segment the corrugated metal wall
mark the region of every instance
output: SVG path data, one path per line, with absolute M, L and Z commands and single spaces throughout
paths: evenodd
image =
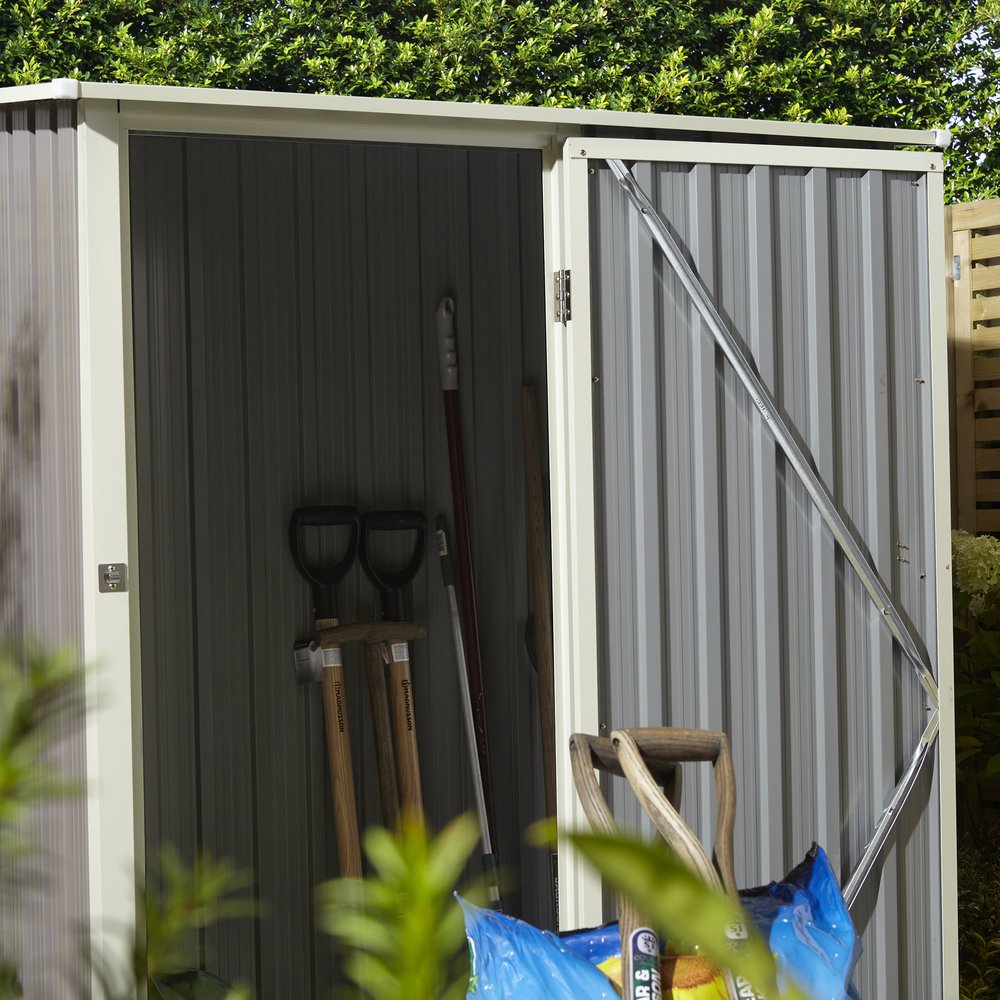
M 782 456 L 673 275 L 654 249 L 607 168 L 592 177 L 598 492 L 603 599 L 602 658 L 607 667 L 603 714 L 608 727 L 668 724 L 726 730 L 731 736 L 739 784 L 736 876 L 743 887 L 781 877 L 817 839 L 846 880 L 926 720 L 915 678 L 894 652 L 891 636 Z M 678 234 L 724 315 L 742 338 L 847 518 L 868 545 L 877 567 L 929 650 L 936 650 L 932 489 L 926 193 L 921 175 L 824 169 L 637 164 L 636 175 Z M 925 775 L 903 820 L 882 876 L 880 897 L 866 893 L 856 913 L 866 944 L 857 981 L 862 996 L 888 1000 L 940 996 L 940 911 L 936 789 Z M 686 779 L 684 815 L 704 836 L 713 828 L 710 776 Z M 615 804 L 622 817 L 638 818 L 621 787 Z
M 455 294 L 486 689 L 501 836 L 498 856 L 522 884 L 505 902 L 537 922 L 548 919 L 543 857 L 520 842 L 523 828 L 543 813 L 538 749 L 535 685 L 523 638 L 527 599 L 519 392 L 525 377 L 543 389 L 544 363 L 540 160 L 537 153 L 148 135 L 130 141 L 146 831 L 149 851 L 168 840 L 189 855 L 197 843 L 255 870 L 269 917 L 215 929 L 208 936 L 210 969 L 252 983 L 260 997 L 319 997 L 335 975 L 328 940 L 311 932 L 313 888 L 337 871 L 319 690 L 296 687 L 291 666 L 292 641 L 310 633 L 310 596 L 287 554 L 287 525 L 292 508 L 303 503 L 349 503 L 368 509 L 418 508 L 432 518 L 451 503 L 434 315 L 440 296 Z M 414 683 L 424 789 L 430 820 L 437 825 L 472 805 L 447 609 L 433 546 L 413 589 L 414 619 L 430 626 L 429 640 L 414 645 Z M 365 822 L 379 820 L 372 740 L 358 650 L 346 651 L 356 779 Z M 341 620 L 372 620 L 377 607 L 373 590 L 356 568 L 341 589 Z
M 0 637 L 33 637 L 52 650 L 69 643 L 79 648 L 82 641 L 82 565 L 81 561 L 76 156 L 75 105 L 47 103 L 0 108 Z M 85 981 L 78 933 L 88 914 L 86 809 L 82 795 L 35 811 L 27 835 L 39 852 L 0 873 L 0 879 L 25 880 L 24 891 L 9 896 L 0 885 L 0 952 L 19 959 L 27 998 L 67 996 Z M 86 774 L 83 728 L 67 734 L 53 750 L 54 765 L 71 780 L 82 783 Z

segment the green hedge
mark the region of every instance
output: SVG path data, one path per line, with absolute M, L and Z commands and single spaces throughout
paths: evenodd
M 953 127 L 957 139 L 950 154 L 949 195 L 952 201 L 1000 195 L 1000 162 L 990 140 L 997 116 L 1000 0 L 784 0 L 722 3 L 717 0 L 598 0 L 508 3 L 497 0 L 286 0 L 165 0 L 156 4 L 136 0 L 6 0 L 0 7 L 0 78 L 6 84 L 34 83 L 65 75 L 94 80 L 632 110 L 924 128 Z

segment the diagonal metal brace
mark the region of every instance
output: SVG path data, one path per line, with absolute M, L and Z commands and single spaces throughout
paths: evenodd
M 718 311 L 707 288 L 670 232 L 669 227 L 621 159 L 608 159 L 607 164 L 620 183 L 643 225 L 682 283 L 714 339 L 747 390 L 760 415 L 856 573 L 912 668 L 926 696 L 931 716 L 909 764 L 897 784 L 856 867 L 849 878 L 844 895 L 850 908 L 877 867 L 881 854 L 922 771 L 930 757 L 929 750 L 937 736 L 939 724 L 939 693 L 927 652 L 896 607 L 865 546 L 846 523 L 826 485 L 784 419 L 771 392 L 758 375 L 756 365 Z

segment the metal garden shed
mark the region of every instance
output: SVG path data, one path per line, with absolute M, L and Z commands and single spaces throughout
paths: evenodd
M 0 91 L 0 346 L 8 419 L 1 442 L 8 514 L 21 539 L 6 545 L 5 629 L 78 644 L 94 673 L 86 730 L 56 748 L 67 769 L 88 779 L 89 794 L 39 815 L 36 834 L 58 876 L 0 923 L 22 960 L 29 997 L 64 995 L 63 976 L 80 976 L 72 921 L 84 921 L 98 947 L 121 947 L 121 926 L 135 920 L 133 874 L 156 844 L 203 845 L 254 869 L 272 918 L 213 930 L 205 941 L 216 973 L 249 981 L 261 998 L 317 997 L 336 971 L 311 922 L 313 885 L 335 873 L 319 700 L 291 676 L 291 645 L 310 628 L 308 595 L 287 554 L 287 516 L 301 502 L 448 511 L 450 500 L 434 326 L 437 300 L 454 295 L 457 327 L 501 858 L 521 879 L 510 906 L 535 923 L 552 924 L 545 861 L 520 835 L 542 813 L 536 693 L 522 634 L 528 606 L 518 392 L 524 380 L 538 386 L 547 434 L 551 524 L 559 821 L 581 825 L 565 751 L 570 734 L 661 723 L 726 730 L 732 739 L 739 783 L 737 879 L 748 887 L 779 877 L 819 840 L 845 882 L 867 860 L 852 908 L 866 947 L 856 982 L 866 999 L 957 998 L 947 382 L 940 133 L 612 113 L 60 82 Z M 444 595 L 432 564 L 413 581 L 414 618 L 430 630 L 414 654 L 414 686 L 428 816 L 436 825 L 471 805 Z M 599 922 L 601 888 L 574 857 L 560 858 L 559 923 L 566 928 Z M 363 818 L 376 818 L 369 729 L 359 713 L 355 765 Z M 713 810 L 707 775 L 685 783 L 685 817 L 706 834 Z M 374 615 L 374 594 L 357 573 L 344 584 L 343 619 Z M 863 583 L 836 538 L 845 531 L 869 579 Z M 889 833 L 884 850 L 865 852 L 876 829 Z M 663 256 L 665 237 L 680 245 L 680 264 Z M 637 817 L 624 799 L 615 805 L 624 823 Z

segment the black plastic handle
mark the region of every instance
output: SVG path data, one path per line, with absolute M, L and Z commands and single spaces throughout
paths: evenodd
M 375 511 L 362 515 L 358 558 L 365 573 L 381 593 L 383 618 L 387 621 L 405 621 L 402 603 L 402 590 L 418 573 L 424 557 L 426 538 L 426 519 L 423 513 L 416 511 Z M 411 556 L 406 564 L 399 570 L 389 570 L 374 566 L 371 559 L 371 536 L 378 531 L 414 531 L 416 535 Z
M 316 619 L 338 618 L 336 586 L 347 573 L 357 554 L 360 534 L 360 520 L 357 508 L 340 505 L 315 505 L 297 508 L 292 515 L 289 527 L 289 541 L 293 560 L 300 573 L 313 587 Z M 346 527 L 351 529 L 342 557 L 332 564 L 318 565 L 308 562 L 304 552 L 305 528 Z

